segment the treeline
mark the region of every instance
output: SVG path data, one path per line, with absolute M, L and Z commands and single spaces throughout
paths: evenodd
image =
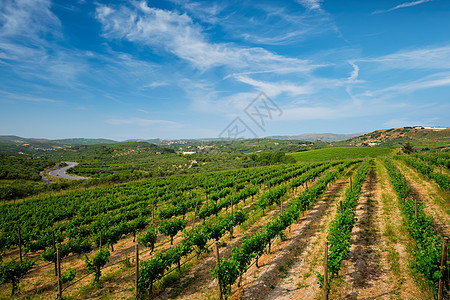
M 51 161 L 47 160 L 26 158 L 13 157 L 0 154 L 0 179 L 8 179 L 15 180 L 20 179 L 27 180 L 40 181 L 41 179 L 39 172 L 45 168 L 54 165 Z

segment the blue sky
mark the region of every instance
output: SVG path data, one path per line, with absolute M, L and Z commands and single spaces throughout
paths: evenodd
M 450 126 L 450 0 L 384 1 L 329 0 L 253 1 L 242 0 L 208 1 L 132 1 L 0 0 L 0 134 L 13 134 L 26 137 L 61 138 L 76 137 L 124 139 L 137 138 L 188 138 L 217 137 L 237 116 L 256 136 L 289 135 L 311 132 L 353 133 L 386 128 L 416 125 Z M 280 111 L 266 111 L 264 126 L 257 126 L 245 110 L 262 91 Z

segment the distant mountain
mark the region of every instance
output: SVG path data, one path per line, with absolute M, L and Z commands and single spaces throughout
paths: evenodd
M 104 144 L 110 144 L 117 143 L 117 141 L 106 139 L 97 139 L 77 138 L 57 139 L 53 140 L 47 139 L 29 138 L 25 138 L 13 135 L 0 135 L 0 143 L 13 144 L 39 143 L 43 144 L 74 145 L 81 145 Z
M 332 143 L 330 142 L 335 142 L 347 140 L 365 134 L 365 133 L 340 134 L 331 133 L 304 133 L 306 134 L 302 134 L 291 136 L 271 136 L 267 138 L 276 139 L 301 140 L 306 141 L 310 141 L 310 142 L 318 140 L 327 142 Z
M 401 147 L 404 143 L 409 142 L 413 144 L 416 148 L 443 149 L 450 149 L 450 127 L 438 127 L 416 126 L 414 127 L 409 127 L 385 129 L 378 130 L 338 143 L 341 144 L 360 146 L 362 145 L 367 146 L 373 146 L 393 148 Z
M 81 138 L 59 139 L 54 140 L 33 138 L 25 138 L 13 135 L 0 135 L 0 151 L 4 152 L 15 153 L 34 154 L 32 153 L 40 152 L 55 151 L 63 148 L 67 148 L 77 146 L 89 145 L 102 144 L 114 144 L 119 142 L 111 140 L 105 139 L 91 139 Z
M 108 139 L 101 139 L 103 138 L 96 139 L 76 138 L 68 138 L 70 139 L 65 139 L 49 140 L 52 142 L 61 144 L 78 145 L 85 145 L 104 144 L 111 144 L 118 143 L 118 141 L 116 141 Z

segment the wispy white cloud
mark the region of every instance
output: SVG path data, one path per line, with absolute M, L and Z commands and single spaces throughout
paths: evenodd
M 126 119 L 117 118 L 111 118 L 107 120 L 106 121 L 107 124 L 116 125 L 135 125 L 145 127 L 151 127 L 160 126 L 174 128 L 180 128 L 184 126 L 180 123 L 176 122 L 167 120 L 160 120 L 148 119 L 133 117 L 129 118 L 124 118 Z
M 372 13 L 373 14 L 378 14 L 390 12 L 398 9 L 403 8 L 415 6 L 420 4 L 433 1 L 434 0 L 417 0 L 419 1 L 405 2 L 389 9 L 385 10 L 377 10 Z
M 40 39 L 40 35 L 43 33 L 49 33 L 59 35 L 59 30 L 61 25 L 59 19 L 50 11 L 51 1 L 47 0 L 14 0 L 12 1 L 2 1 L 1 4 L 2 8 L 0 10 L 0 24 L 3 24 L 0 28 L 0 37 L 14 37 L 19 35 L 34 39 Z
M 157 81 L 150 83 L 144 86 L 145 87 L 155 88 L 158 87 L 165 86 L 169 85 L 169 83 L 160 81 Z
M 353 82 L 357 80 L 358 79 L 359 71 L 360 70 L 358 66 L 353 62 L 349 62 L 349 63 L 353 68 L 353 70 L 350 75 L 348 79 L 348 81 Z
M 9 102 L 16 102 L 18 101 L 23 102 L 21 101 L 40 103 L 63 103 L 63 101 L 59 100 L 52 99 L 44 97 L 39 97 L 22 94 L 11 93 L 4 91 L 0 91 L 0 99 L 5 100 L 9 100 Z
M 281 56 L 258 47 L 240 47 L 230 43 L 213 43 L 208 41 L 200 26 L 196 24 L 188 15 L 156 8 L 150 7 L 144 2 L 139 2 L 132 7 L 122 6 L 117 7 L 98 5 L 96 12 L 96 16 L 103 26 L 103 34 L 106 38 L 127 40 L 152 47 L 161 48 L 188 62 L 200 70 L 206 70 L 210 68 L 223 66 L 234 69 L 261 70 L 277 70 L 281 68 L 295 68 L 300 72 L 309 72 L 316 67 L 311 66 L 308 61 Z
M 321 9 L 321 3 L 324 1 L 322 0 L 298 0 L 298 2 L 306 8 L 312 10 L 317 10 Z
M 372 91 L 367 91 L 361 96 L 365 96 L 374 97 L 384 95 L 388 95 L 392 96 L 397 94 L 401 94 L 412 93 L 420 90 L 450 86 L 450 73 L 446 72 L 435 74 L 416 80 L 398 84 L 381 89 Z
M 405 50 L 383 56 L 373 58 L 359 59 L 357 61 L 378 63 L 387 68 L 412 69 L 450 69 L 450 46 L 439 46 L 441 47 L 414 49 L 416 50 Z
M 226 9 L 226 2 L 212 2 L 208 1 L 205 6 L 205 3 L 195 1 L 179 0 L 169 0 L 174 3 L 181 6 L 183 9 L 195 18 L 200 20 L 203 22 L 214 24 L 218 23 L 222 21 L 227 18 L 219 16 L 222 11 Z
M 349 100 L 351 101 L 342 101 L 335 105 L 330 105 L 326 103 L 309 104 L 309 103 L 304 104 L 286 105 L 282 106 L 283 114 L 282 118 L 278 121 L 295 121 L 318 120 L 337 120 L 351 118 L 370 116 L 385 114 L 394 111 L 398 110 L 397 104 L 375 100 L 362 102 Z
M 414 120 L 409 120 L 405 118 L 396 118 L 398 119 L 393 119 L 389 120 L 384 123 L 385 126 L 391 128 L 397 128 L 409 126 L 411 127 L 414 126 L 435 126 L 436 122 L 437 120 L 438 122 L 438 118 L 429 118 L 413 121 Z
M 314 88 L 310 85 L 302 85 L 294 84 L 290 82 L 266 82 L 253 79 L 249 77 L 243 76 L 236 76 L 235 78 L 239 81 L 255 87 L 261 91 L 263 91 L 271 97 L 276 97 L 282 93 L 286 93 L 289 95 L 294 96 L 310 94 L 314 93 Z

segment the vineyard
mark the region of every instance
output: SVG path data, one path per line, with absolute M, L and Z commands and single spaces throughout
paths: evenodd
M 449 282 L 446 240 L 450 233 L 450 158 L 448 154 L 405 155 L 338 159 L 312 162 L 312 157 L 305 157 L 305 162 L 152 178 L 121 184 L 72 190 L 1 205 L 0 230 L 0 243 L 2 258 L 0 273 L 0 298 L 54 298 L 81 299 L 85 298 L 162 299 L 174 298 L 185 299 L 315 299 L 319 298 L 382 299 L 449 299 Z M 385 151 L 373 156 L 389 154 Z

